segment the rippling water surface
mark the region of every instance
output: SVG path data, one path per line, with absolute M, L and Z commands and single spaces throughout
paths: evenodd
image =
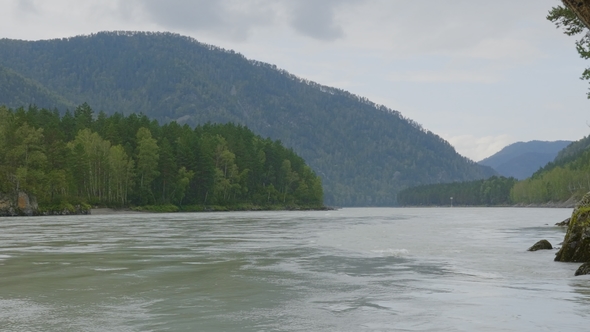
M 570 209 L 463 208 L 431 208 L 427 209 L 349 209 L 315 212 L 251 212 L 184 214 L 157 214 L 16 218 L 0 218 L 0 330 L 5 331 L 584 331 L 590 318 L 590 277 L 572 277 L 579 264 L 556 263 L 552 261 L 555 251 L 526 252 L 527 248 L 540 239 L 547 238 L 555 246 L 563 240 L 564 231 L 552 225 L 568 217 Z

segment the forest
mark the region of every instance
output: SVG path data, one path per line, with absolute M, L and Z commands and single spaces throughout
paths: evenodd
M 514 178 L 510 178 L 494 176 L 485 180 L 428 185 L 409 188 L 401 191 L 398 195 L 398 200 L 401 206 L 448 206 L 452 205 L 459 206 L 505 206 L 513 204 L 510 193 L 512 188 L 518 181 Z
M 537 204 L 549 202 L 561 202 L 566 201 L 571 198 L 579 199 L 590 190 L 590 151 L 588 148 L 590 144 L 590 135 L 571 144 L 560 152 L 553 162 L 551 162 L 536 172 L 529 178 L 516 184 L 513 189 L 511 195 L 512 199 L 516 202 L 524 204 Z
M 0 103 L 13 108 L 31 104 L 50 109 L 58 108 L 61 112 L 86 102 L 96 110 L 111 115 L 118 112 L 125 116 L 142 113 L 162 124 L 175 122 L 193 127 L 213 123 L 232 123 L 246 126 L 261 136 L 281 141 L 286 147 L 291 148 L 321 177 L 327 204 L 337 206 L 396 206 L 396 193 L 401 189 L 424 184 L 482 179 L 496 174 L 491 168 L 482 166 L 458 154 L 448 142 L 396 111 L 343 90 L 319 84 L 292 74 L 273 65 L 250 59 L 236 52 L 201 43 L 192 38 L 171 33 L 114 31 L 60 39 L 33 41 L 0 39 Z
M 231 124 L 203 124 L 193 128 L 173 122 L 162 125 L 144 115 L 115 113 L 109 116 L 102 112 L 96 113 L 85 103 L 62 115 L 59 111 L 34 107 L 11 109 L 0 106 L 0 193 L 9 194 L 24 192 L 35 197 L 42 211 L 64 210 L 78 204 L 112 207 L 136 207 L 140 209 L 160 211 L 185 211 L 255 209 L 312 209 L 323 208 L 323 191 L 321 181 L 303 159 L 277 141 L 260 137 L 244 126 Z
M 571 144 L 559 152 L 556 158 L 536 172 L 530 177 L 520 181 L 513 178 L 494 177 L 484 180 L 457 183 L 437 184 L 407 188 L 398 194 L 398 200 L 401 205 L 419 206 L 424 205 L 450 205 L 452 196 L 456 205 L 475 206 L 514 205 L 543 205 L 549 203 L 561 203 L 570 200 L 576 201 L 590 190 L 590 135 Z

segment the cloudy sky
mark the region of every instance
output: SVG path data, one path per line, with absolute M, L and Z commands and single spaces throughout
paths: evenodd
M 396 110 L 446 139 L 462 154 L 477 161 L 497 152 L 506 145 L 518 141 L 541 140 L 576 140 L 590 134 L 590 101 L 585 97 L 590 85 L 579 78 L 587 63 L 577 55 L 574 45 L 575 38 L 564 35 L 545 19 L 549 8 L 561 4 L 558 0 L 421 0 L 411 1 L 389 0 L 33 0 L 0 0 L 0 38 L 34 40 L 66 37 L 108 30 L 169 31 L 191 36 L 200 41 L 240 52 L 249 58 L 274 64 L 296 75 L 327 85 L 344 89 Z

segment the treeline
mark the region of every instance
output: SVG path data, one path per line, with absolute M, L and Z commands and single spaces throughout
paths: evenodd
M 162 125 L 144 115 L 133 114 L 126 116 L 118 113 L 108 116 L 104 113 L 95 114 L 88 104 L 84 104 L 62 116 L 57 110 L 39 109 L 35 107 L 12 109 L 0 106 L 0 193 L 25 192 L 36 197 L 40 206 L 48 207 L 69 204 L 85 204 L 115 207 L 142 206 L 166 206 L 170 209 L 199 210 L 213 206 L 217 208 L 272 208 L 282 207 L 323 208 L 323 192 L 321 181 L 300 157 L 277 141 L 261 138 L 245 127 L 231 124 L 217 125 L 206 124 L 193 128 L 173 122 Z
M 590 149 L 577 156 L 579 157 L 567 163 L 553 163 L 536 173 L 530 178 L 520 182 L 515 185 L 512 191 L 511 197 L 516 202 L 527 204 L 536 204 L 550 202 L 561 202 L 566 201 L 571 198 L 580 198 L 590 190 Z
M 405 189 L 399 192 L 398 197 L 399 204 L 403 206 L 448 206 L 452 204 L 459 206 L 487 206 L 508 205 L 512 204 L 511 195 L 511 190 L 518 181 L 514 178 L 510 178 L 494 176 L 488 179 L 466 182 L 460 182 L 419 186 Z

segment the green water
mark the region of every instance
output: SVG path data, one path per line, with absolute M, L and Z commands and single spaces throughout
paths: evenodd
M 551 225 L 565 218 L 571 211 L 556 209 L 345 209 L 328 212 L 272 212 L 82 216 L 0 219 L 0 331 L 475 331 L 579 331 L 586 326 L 590 314 L 590 277 L 573 278 L 576 265 L 552 262 L 553 252 L 528 253 L 525 249 L 542 237 L 557 245 L 563 237 L 563 231 Z

